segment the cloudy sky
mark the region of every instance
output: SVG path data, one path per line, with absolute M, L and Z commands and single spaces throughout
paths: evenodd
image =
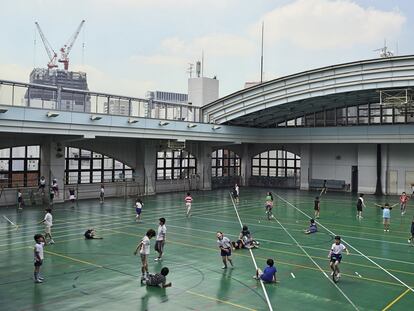
M 414 41 L 410 30 L 414 29 L 414 1 L 406 0 L 168 0 L 0 0 L 0 79 L 28 82 L 29 74 L 33 67 L 45 67 L 48 60 L 40 38 L 36 33 L 34 22 L 38 21 L 51 44 L 57 50 L 69 39 L 82 19 L 86 20 L 85 26 L 73 48 L 70 57 L 71 69 L 88 72 L 89 89 L 96 91 L 143 97 L 148 90 L 161 90 L 179 92 L 187 92 L 188 63 L 196 63 L 204 49 L 206 76 L 217 76 L 220 81 L 220 97 L 241 89 L 246 81 L 257 81 L 260 76 L 260 34 L 261 22 L 265 21 L 265 79 L 269 80 L 278 77 L 313 68 L 344 62 L 377 57 L 379 53 L 372 50 L 382 47 L 386 38 L 389 48 L 400 55 L 414 54 Z

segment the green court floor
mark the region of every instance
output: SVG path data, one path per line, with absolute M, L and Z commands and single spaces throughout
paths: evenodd
M 194 192 L 193 215 L 189 220 L 185 218 L 184 193 L 162 194 L 144 198 L 143 223 L 136 223 L 132 199 L 107 199 L 102 206 L 97 200 L 81 201 L 73 209 L 69 203 L 55 206 L 53 233 L 56 244 L 45 247 L 45 260 L 42 269 L 45 280 L 43 284 L 33 284 L 33 234 L 43 232 L 43 226 L 36 223 L 43 219 L 44 212 L 42 207 L 29 207 L 21 211 L 11 208 L 0 208 L 0 212 L 21 226 L 17 231 L 2 218 L 0 225 L 0 310 L 244 310 L 268 310 L 261 285 L 252 278 L 255 270 L 248 250 L 233 251 L 234 269 L 222 270 L 215 234 L 218 229 L 233 240 L 237 238 L 240 228 L 228 190 Z M 414 212 L 413 203 L 409 202 L 408 213 L 401 218 L 398 207 L 392 211 L 391 230 L 385 234 L 382 227 L 381 210 L 373 206 L 382 201 L 398 202 L 398 197 L 378 198 L 367 195 L 366 200 L 368 206 L 364 211 L 364 220 L 355 219 L 355 196 L 343 193 L 328 192 L 321 200 L 321 214 L 319 232 L 312 235 L 302 234 L 309 221 L 306 215 L 313 215 L 313 199 L 317 193 L 278 189 L 242 188 L 240 202 L 237 206 L 242 222 L 248 225 L 256 240 L 261 241 L 260 248 L 253 251 L 257 263 L 263 269 L 267 258 L 275 258 L 280 283 L 264 285 L 275 310 L 411 310 L 414 304 L 414 294 L 409 288 L 414 286 L 414 248 L 407 243 L 411 222 Z M 167 278 L 174 285 L 168 289 L 150 288 L 140 285 L 140 260 L 132 252 L 148 228 L 157 228 L 158 217 L 165 217 L 168 232 L 164 259 L 161 263 L 155 262 L 154 239 L 151 244 L 150 271 L 157 272 L 165 265 L 171 270 Z M 329 274 L 328 251 L 333 241 L 332 233 L 341 235 L 352 254 L 344 256 L 341 266 L 342 276 L 336 288 L 324 272 Z M 275 213 L 277 220 L 266 221 L 264 211 L 264 199 L 267 189 L 274 193 L 276 202 Z M 89 227 L 95 227 L 104 240 L 83 240 L 83 233 Z

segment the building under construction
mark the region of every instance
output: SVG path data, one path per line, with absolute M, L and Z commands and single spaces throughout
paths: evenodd
M 64 46 L 59 50 L 61 55 L 59 59 L 56 53 L 45 36 L 39 24 L 35 23 L 47 53 L 49 57 L 49 61 L 46 68 L 34 68 L 30 75 L 30 83 L 40 85 L 51 86 L 55 88 L 34 89 L 30 89 L 25 96 L 30 106 L 63 110 L 82 111 L 91 111 L 90 99 L 89 95 L 69 90 L 88 90 L 87 77 L 86 73 L 82 72 L 75 72 L 69 71 L 69 54 L 74 44 L 85 21 L 83 20 L 79 25 L 76 31 Z M 58 62 L 63 64 L 64 69 L 58 69 Z

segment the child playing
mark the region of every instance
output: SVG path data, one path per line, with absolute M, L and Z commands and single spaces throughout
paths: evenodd
M 103 237 L 100 237 L 96 235 L 96 233 L 95 229 L 91 228 L 91 229 L 86 230 L 84 234 L 85 239 L 89 240 L 90 239 L 103 239 Z
M 326 194 L 327 190 L 327 185 L 326 187 L 327 181 L 328 180 L 324 180 L 323 183 L 323 185 L 320 193 L 320 197 L 323 195 L 321 194 Z
M 48 203 L 52 206 L 54 201 L 55 193 L 54 189 L 51 187 L 50 189 L 49 196 L 50 202 Z
M 53 225 L 53 217 L 51 213 L 51 208 L 47 208 L 45 209 L 46 213 L 44 219 L 38 223 L 40 224 L 44 223 L 45 227 L 45 232 L 44 241 L 47 245 L 46 238 L 50 237 L 49 238 L 50 240 L 49 242 L 50 244 L 54 244 L 55 243 L 52 237 L 51 232 L 51 228 Z
M 265 267 L 263 271 L 259 269 L 256 270 L 256 274 L 253 278 L 257 280 L 260 280 L 266 283 L 275 283 L 277 282 L 276 275 L 277 270 L 275 266 L 274 268 L 274 260 L 272 259 L 268 259 L 267 262 L 267 266 Z
M 46 180 L 44 176 L 41 176 L 39 181 L 39 185 L 38 189 L 41 193 L 43 197 L 45 194 Z
M 233 196 L 236 203 L 239 203 L 239 197 L 240 191 L 239 193 L 239 188 L 238 184 L 235 184 L 233 191 Z
M 400 197 L 400 205 L 401 215 L 404 215 L 406 212 L 406 206 L 409 199 L 409 198 L 406 194 L 406 192 L 402 192 L 401 196 Z
M 320 216 L 320 201 L 319 197 L 315 197 L 314 203 L 315 219 L 318 219 Z
M 149 272 L 148 271 L 148 257 L 150 253 L 150 239 L 156 235 L 155 231 L 153 229 L 149 229 L 146 234 L 137 246 L 135 252 L 134 250 L 134 255 L 136 255 L 139 249 L 139 251 L 141 259 L 141 271 L 142 273 L 141 280 L 147 279 L 145 278 L 148 277 Z
M 247 225 L 243 225 L 242 230 L 240 233 L 239 237 L 239 241 L 241 242 L 243 248 L 251 249 L 252 248 L 258 248 L 259 242 L 255 241 L 252 236 L 249 230 Z
M 149 274 L 144 278 L 146 279 L 141 280 L 141 284 L 144 284 L 148 286 L 158 286 L 162 288 L 171 287 L 173 283 L 166 283 L 166 276 L 168 275 L 169 271 L 168 267 L 163 267 L 160 273 L 153 274 Z
M 190 193 L 188 191 L 187 194 L 185 198 L 186 213 L 186 217 L 190 217 L 191 216 L 191 212 L 192 204 L 193 199 Z
M 390 212 L 393 207 L 399 203 L 392 205 L 394 206 L 390 206 L 389 203 L 385 203 L 384 205 L 376 204 L 375 205 L 379 207 L 383 210 L 383 218 L 384 232 L 389 232 L 390 220 Z
M 332 271 L 331 275 L 333 275 L 336 269 L 338 273 L 336 277 L 340 278 L 340 274 L 339 265 L 341 261 L 342 257 L 342 251 L 346 251 L 347 255 L 349 255 L 349 252 L 347 248 L 341 242 L 341 237 L 339 236 L 335 236 L 335 243 L 333 244 L 332 245 L 328 255 L 328 258 L 330 258 L 330 267 Z
M 23 209 L 23 199 L 22 194 L 20 189 L 18 189 L 17 192 L 17 197 L 18 209 Z
M 59 197 L 59 188 L 58 186 L 57 179 L 53 179 L 52 184 L 52 188 L 55 196 L 58 197 Z
M 40 268 L 43 262 L 44 257 L 44 253 L 43 249 L 45 244 L 45 240 L 42 234 L 37 234 L 33 236 L 36 243 L 34 247 L 34 282 L 37 283 L 42 283 L 44 279 L 44 278 L 40 276 Z
M 75 199 L 76 199 L 75 194 L 75 189 L 73 188 L 69 188 L 69 198 L 72 204 L 72 207 L 74 207 Z
M 231 253 L 232 247 L 230 239 L 224 236 L 222 232 L 217 232 L 216 237 L 217 235 L 217 243 L 220 250 L 223 263 L 223 265 L 222 269 L 227 269 L 227 260 L 231 265 L 233 268 L 233 263 L 231 257 Z
M 143 204 L 142 200 L 138 198 L 135 203 L 136 217 L 136 222 L 140 221 L 141 220 L 141 216 L 143 205 Z
M 411 246 L 414 246 L 414 215 L 412 220 L 411 227 L 411 236 L 408 240 L 408 243 L 411 243 Z
M 104 185 L 102 184 L 100 189 L 100 193 L 99 197 L 100 199 L 100 203 L 103 204 L 104 202 L 105 192 Z
M 316 233 L 317 231 L 317 226 L 314 219 L 310 219 L 310 224 L 309 228 L 304 231 L 305 234 L 309 234 Z
M 271 192 L 267 192 L 266 198 L 265 201 L 265 210 L 268 220 L 271 220 L 269 219 L 274 218 L 274 216 L 272 212 L 273 206 L 273 196 Z
M 363 207 L 366 207 L 364 201 L 363 196 L 364 198 L 364 194 L 362 192 L 359 196 L 357 203 L 357 215 L 356 217 L 360 219 L 364 218 L 362 216 L 362 211 Z
M 166 237 L 166 233 L 167 229 L 165 225 L 166 220 L 162 217 L 163 218 L 159 218 L 159 224 L 157 232 L 156 240 L 155 249 L 158 253 L 158 257 L 154 259 L 156 260 L 154 261 L 158 261 L 162 260 L 163 251 L 165 243 Z

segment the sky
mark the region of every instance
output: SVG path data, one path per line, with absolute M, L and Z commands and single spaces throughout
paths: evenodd
M 48 58 L 34 23 L 38 21 L 48 40 L 56 51 L 68 41 L 82 20 L 86 22 L 70 54 L 70 70 L 87 72 L 89 90 L 144 98 L 146 91 L 155 90 L 187 93 L 188 65 L 194 63 L 204 54 L 204 75 L 210 77 L 217 76 L 220 82 L 220 97 L 242 89 L 246 81 L 260 81 L 260 65 L 261 25 L 264 21 L 264 79 L 268 80 L 323 66 L 378 57 L 379 53 L 373 50 L 383 47 L 385 39 L 390 50 L 399 55 L 414 54 L 414 41 L 410 30 L 414 28 L 414 1 L 408 0 L 168 0 L 0 0 L 0 79 L 24 82 L 28 82 L 31 70 L 35 67 L 46 67 Z

